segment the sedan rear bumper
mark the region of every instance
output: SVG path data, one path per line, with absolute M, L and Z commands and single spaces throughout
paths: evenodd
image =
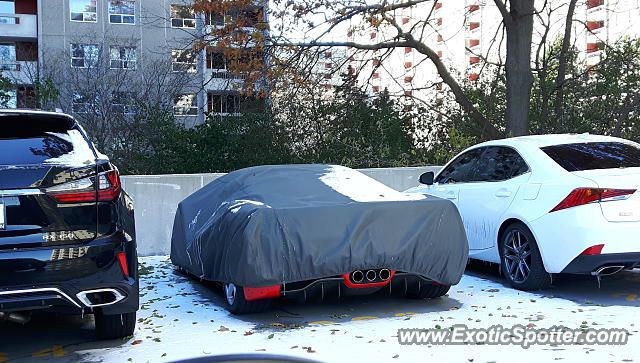
M 0 251 L 0 312 L 33 310 L 37 309 L 73 313 L 91 312 L 97 308 L 106 314 L 118 314 L 137 311 L 139 299 L 138 287 L 136 245 L 134 241 L 123 233 L 118 232 L 83 245 L 52 246 L 45 248 Z M 123 252 L 126 256 L 126 275 L 116 255 Z
M 563 273 L 582 274 L 598 274 L 598 270 L 602 274 L 608 274 L 607 271 L 616 272 L 623 269 L 631 269 L 636 267 L 640 267 L 640 252 L 635 252 L 633 253 L 616 253 L 596 255 L 579 255 L 566 266 L 562 272 Z

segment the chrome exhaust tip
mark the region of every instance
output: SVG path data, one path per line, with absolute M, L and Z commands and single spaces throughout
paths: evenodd
M 115 289 L 111 288 L 105 288 L 101 289 L 88 290 L 82 291 L 76 295 L 79 300 L 87 307 L 91 308 L 111 305 L 116 303 L 124 299 L 125 297 L 122 293 Z
M 26 324 L 31 320 L 30 316 L 26 316 L 21 314 L 13 313 L 0 312 L 0 321 L 7 321 L 24 325 L 25 324 Z
M 376 271 L 374 270 L 368 270 L 366 273 L 366 277 L 368 281 L 374 281 L 376 279 L 377 275 Z
M 614 266 L 605 266 L 601 267 L 592 273 L 592 275 L 599 276 L 603 276 L 612 275 L 619 272 L 624 269 L 624 266 L 612 265 Z
M 390 277 L 390 271 L 387 269 L 381 269 L 379 272 L 379 276 L 381 280 L 385 281 L 389 279 Z
M 364 279 L 364 274 L 362 271 L 358 270 L 354 271 L 351 276 L 353 281 L 353 282 L 358 283 L 362 282 Z

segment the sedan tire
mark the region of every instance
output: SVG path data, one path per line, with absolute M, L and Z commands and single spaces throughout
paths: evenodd
M 501 267 L 502 271 L 514 288 L 527 291 L 543 289 L 549 287 L 551 283 L 551 276 L 545 269 L 537 244 L 533 235 L 527 227 L 522 222 L 517 222 L 508 226 L 502 234 L 499 249 L 500 247 Z

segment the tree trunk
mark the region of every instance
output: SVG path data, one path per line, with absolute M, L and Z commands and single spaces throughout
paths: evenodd
M 574 13 L 577 0 L 571 0 L 569 5 L 565 22 L 565 30 L 559 59 L 558 72 L 556 82 L 557 94 L 554 108 L 555 118 L 556 122 L 562 123 L 564 102 L 564 86 L 568 59 L 567 55 L 571 39 L 572 23 Z
M 507 38 L 506 46 L 507 50 L 506 57 L 506 111 L 507 133 L 516 136 L 526 135 L 528 131 L 528 116 L 533 78 L 531 70 L 531 56 L 534 6 L 534 0 L 511 0 L 508 13 L 502 12 L 506 28 Z

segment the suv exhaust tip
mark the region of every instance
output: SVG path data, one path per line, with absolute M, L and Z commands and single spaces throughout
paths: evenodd
M 117 290 L 112 288 L 102 288 L 104 289 L 86 290 L 81 292 L 76 295 L 79 300 L 86 306 L 90 308 L 105 306 L 114 304 L 124 299 L 126 297 Z

